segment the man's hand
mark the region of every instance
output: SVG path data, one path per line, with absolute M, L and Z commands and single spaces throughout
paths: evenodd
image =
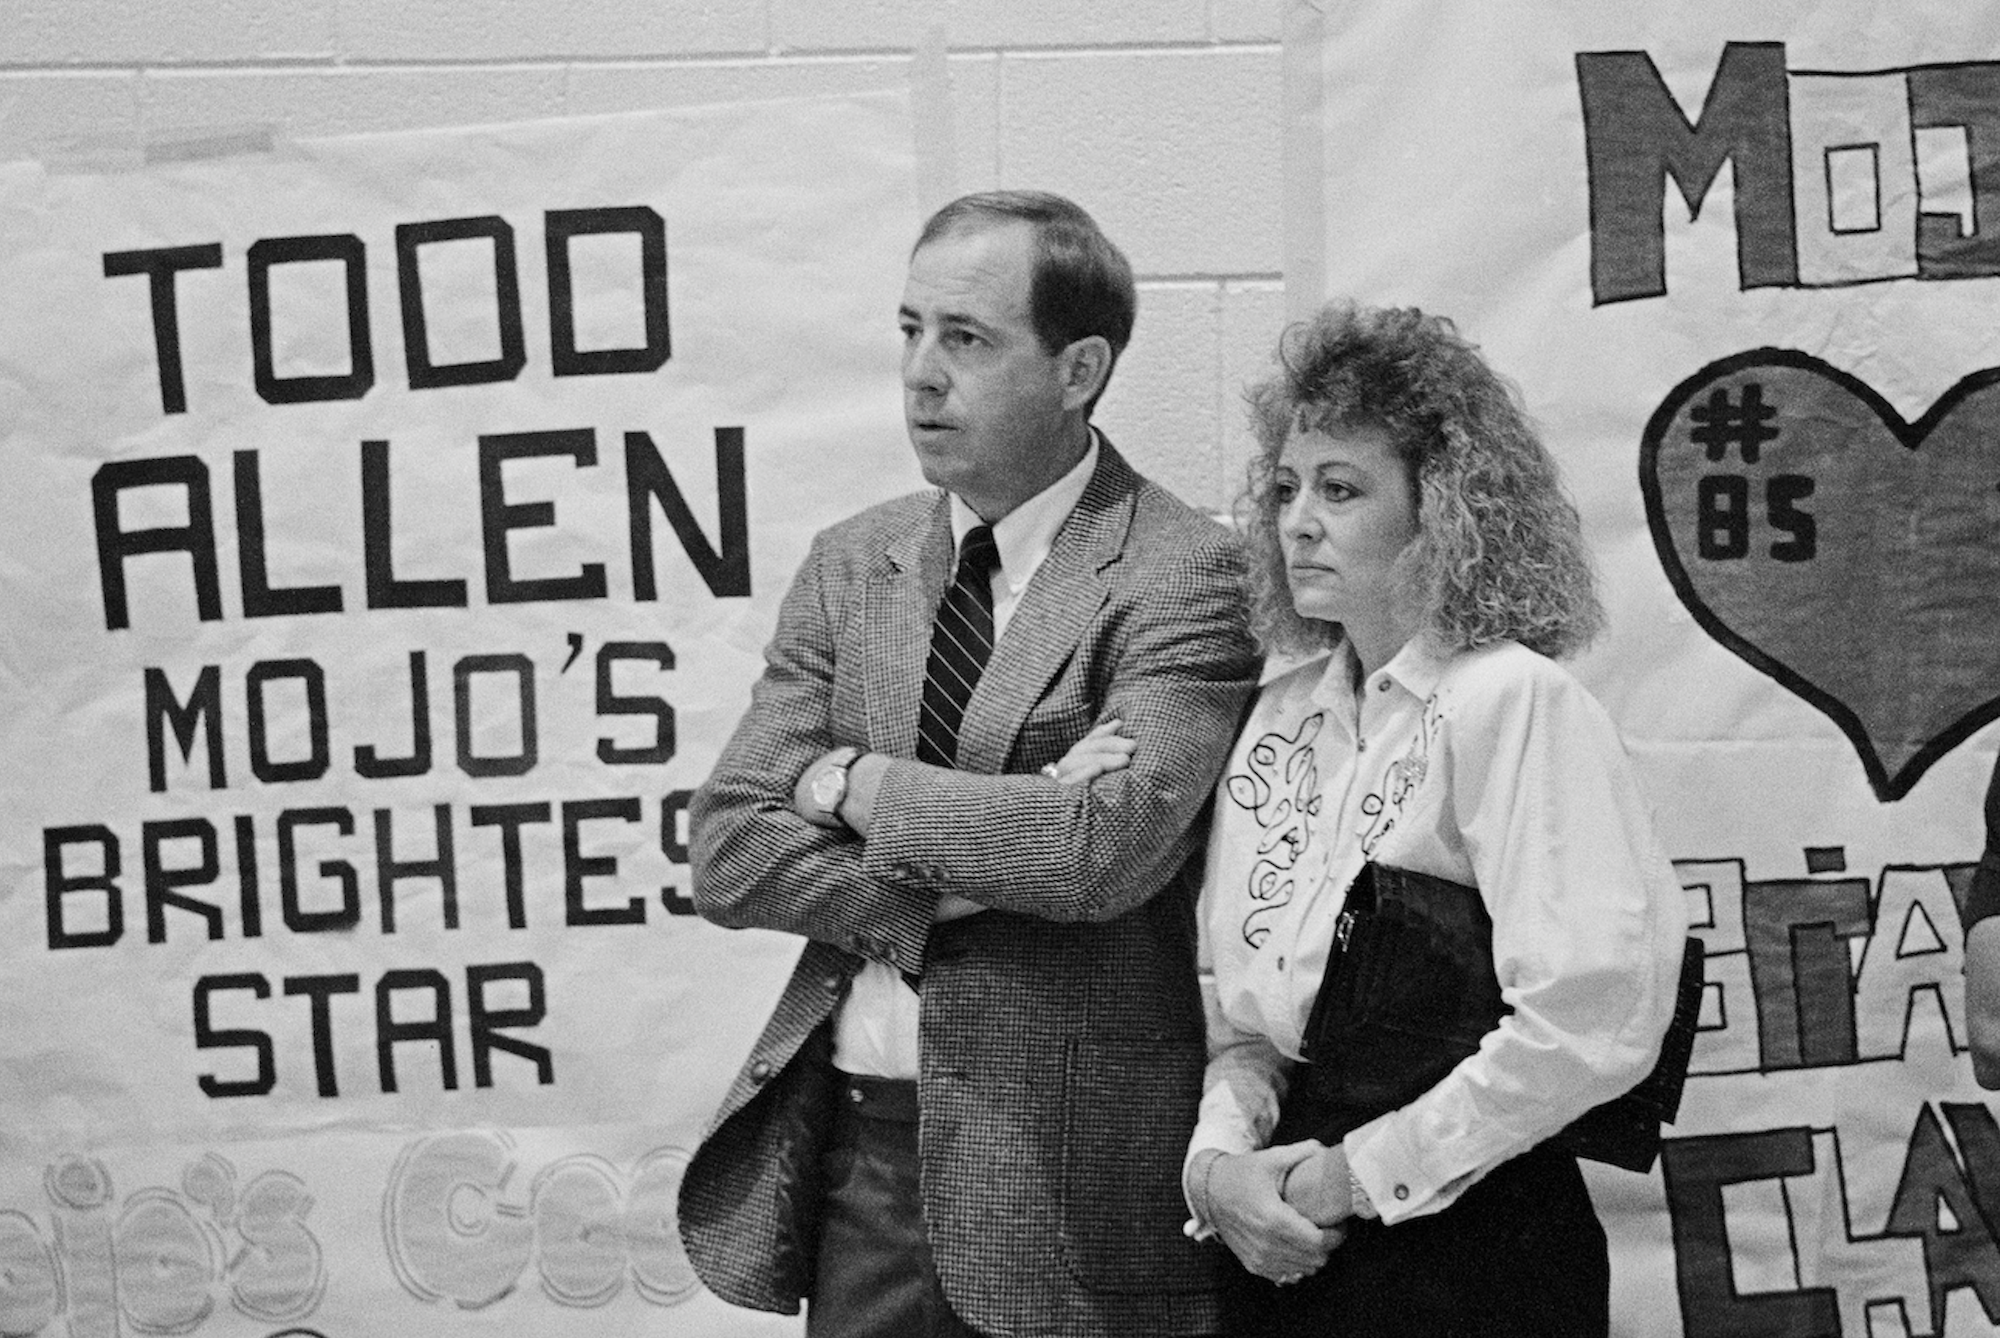
M 1060 760 L 1042 768 L 1042 773 L 1062 785 L 1084 785 L 1099 776 L 1127 767 L 1138 746 L 1136 740 L 1121 735 L 1122 722 L 1113 719 L 1096 726 L 1068 750 Z

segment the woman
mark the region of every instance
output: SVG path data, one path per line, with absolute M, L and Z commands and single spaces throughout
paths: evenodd
M 1671 1015 L 1686 921 L 1684 898 L 1607 715 L 1552 658 L 1584 645 L 1601 619 L 1575 512 L 1512 393 L 1447 321 L 1415 311 L 1332 306 L 1281 342 L 1279 372 L 1250 393 L 1259 445 L 1249 496 L 1257 624 L 1270 652 L 1311 657 L 1264 687 L 1220 786 L 1201 912 L 1204 956 L 1213 969 L 1210 1066 L 1184 1179 L 1196 1235 L 1218 1234 L 1242 1265 L 1226 1293 L 1231 1333 L 1603 1335 L 1609 1325 L 1606 1245 L 1573 1156 L 1549 1140 L 1569 1122 L 1647 1075 Z M 1342 983 L 1313 1011 L 1332 964 Z

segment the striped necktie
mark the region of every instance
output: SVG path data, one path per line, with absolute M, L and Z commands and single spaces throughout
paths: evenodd
M 982 524 L 969 530 L 962 541 L 954 582 L 944 595 L 936 615 L 920 710 L 916 752 L 918 760 L 941 766 L 955 766 L 960 724 L 966 707 L 991 652 L 995 633 L 990 572 L 1002 565 L 991 528 Z

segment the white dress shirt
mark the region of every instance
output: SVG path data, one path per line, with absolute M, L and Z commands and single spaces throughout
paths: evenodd
M 1687 926 L 1686 895 L 1653 833 L 1649 809 L 1606 712 L 1563 667 L 1513 642 L 1442 655 L 1419 636 L 1356 691 L 1357 660 L 1346 644 L 1268 683 L 1219 783 L 1200 917 L 1211 1057 L 1190 1155 L 1210 1147 L 1241 1153 L 1267 1145 L 1328 959 L 1346 888 L 1367 860 L 1477 886 L 1493 923 L 1493 960 L 1504 1000 L 1513 1008 L 1475 1053 L 1416 1101 L 1350 1131 L 1342 1142 L 1356 1179 L 1385 1223 L 1440 1210 L 1498 1164 L 1536 1145 L 1592 1106 L 1621 1094 L 1650 1070 L 1674 1005 L 1679 957 Z
M 918 1075 L 919 998 L 897 970 L 883 963 L 870 961 L 858 973 L 834 1020 L 834 1064 L 846 1072 L 908 1080 Z M 1100 456 L 1095 428 L 1088 449 L 1078 464 L 1051 486 L 1016 507 L 992 526 L 1002 565 L 992 573 L 994 637 L 996 646 L 1034 575 L 1050 552 L 1056 537 L 1085 490 Z M 970 529 L 985 522 L 955 493 L 950 499 L 954 554 Z M 941 896 L 936 918 L 950 919 L 981 910 L 977 904 L 949 892 Z

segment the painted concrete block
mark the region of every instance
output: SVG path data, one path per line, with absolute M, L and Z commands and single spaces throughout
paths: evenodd
M 1068 0 L 948 0 L 771 0 L 771 36 L 777 50 L 865 50 L 916 46 L 937 29 L 951 48 L 1036 48 L 1201 42 L 1208 36 L 1206 0 L 1095 0 L 1085 5 Z
M 139 124 L 138 75 L 119 72 L 65 73 L 22 71 L 0 73 L 0 160 L 70 157 L 85 146 L 74 142 L 81 138 L 106 146 L 137 146 Z
M 1276 275 L 1281 271 L 1280 56 L 1274 47 L 1206 51 L 1010 57 L 1002 64 L 1000 145 L 1002 179 L 1007 185 L 1042 186 L 1072 195 L 1094 212 L 1146 275 Z
M 559 66 L 523 67 L 228 71 L 146 74 L 141 85 L 142 122 L 149 134 L 187 126 L 269 123 L 294 137 L 505 122 L 558 115 L 562 108 L 563 72 Z
M 1218 291 L 1212 283 L 1141 284 L 1135 333 L 1096 412 L 1096 421 L 1138 469 L 1201 509 L 1213 507 L 1218 495 L 1216 388 L 1217 384 Z
M 1285 9 L 1299 0 L 1211 0 L 1211 35 L 1216 41 L 1233 42 L 1276 42 L 1282 38 Z
M 1220 296 L 1221 318 L 1219 399 L 1221 482 L 1226 497 L 1233 498 L 1243 487 L 1246 469 L 1256 447 L 1243 394 L 1250 385 L 1269 376 L 1275 368 L 1274 354 L 1286 321 L 1283 283 L 1272 281 L 1225 283 Z
M 199 0 L 195 3 L 148 4 L 122 0 L 11 0 L 0 8 L 0 54 L 10 66 L 89 64 L 177 64 L 326 58 L 335 50 L 332 0 L 307 0 L 281 5 L 245 0 Z
M 439 59 L 550 60 L 574 57 L 649 57 L 703 54 L 759 54 L 768 50 L 764 0 L 664 0 L 599 4 L 523 3 L 519 0 L 339 0 L 338 38 L 343 59 Z

